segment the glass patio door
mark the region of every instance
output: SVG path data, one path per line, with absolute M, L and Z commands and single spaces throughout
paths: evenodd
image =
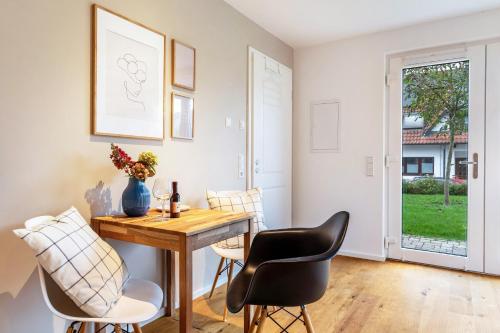
M 481 272 L 484 271 L 484 188 L 485 79 L 486 65 L 484 44 L 458 49 L 444 50 L 430 54 L 412 54 L 390 58 L 389 64 L 388 87 L 389 95 L 388 100 L 389 110 L 386 165 L 387 169 L 388 217 L 389 221 L 387 238 L 388 256 L 395 259 Z

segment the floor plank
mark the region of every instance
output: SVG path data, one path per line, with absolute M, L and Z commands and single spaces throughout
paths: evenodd
M 324 297 L 316 303 L 307 306 L 317 333 L 358 332 L 490 332 L 500 332 L 500 278 L 400 262 L 376 262 L 339 256 L 332 262 L 330 284 Z M 216 289 L 211 300 L 205 296 L 196 300 L 193 306 L 195 332 L 212 333 L 239 333 L 243 331 L 242 313 L 229 315 L 227 323 L 221 321 L 224 305 L 225 285 Z M 161 318 L 145 326 L 144 333 L 171 333 L 178 332 L 178 315 L 173 318 Z M 301 323 L 297 323 L 289 329 L 290 333 L 305 333 L 305 328 Z M 269 320 L 265 328 L 265 333 L 278 333 L 279 329 Z M 285 324 L 292 319 L 284 315 L 278 315 L 277 320 Z M 290 309 L 295 313 L 299 313 L 299 309 Z

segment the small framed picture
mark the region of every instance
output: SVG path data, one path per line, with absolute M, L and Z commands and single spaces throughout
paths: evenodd
M 185 139 L 192 140 L 194 132 L 194 98 L 186 95 L 175 92 L 172 93 L 171 120 L 171 134 L 172 138 Z
M 195 90 L 196 49 L 188 45 L 173 39 L 172 42 L 172 84 L 173 86 L 193 91 Z
M 93 45 L 94 49 L 93 66 L 93 89 L 92 134 L 98 135 L 159 140 L 164 140 L 164 110 L 165 34 L 161 33 L 97 5 L 93 5 Z

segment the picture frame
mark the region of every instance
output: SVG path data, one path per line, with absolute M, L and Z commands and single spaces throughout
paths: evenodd
M 92 114 L 91 135 L 154 140 L 163 140 L 165 136 L 165 75 L 166 35 L 94 3 L 93 8 L 93 63 Z
M 171 99 L 171 137 L 175 139 L 193 140 L 194 136 L 194 97 L 184 94 L 177 92 L 172 92 Z
M 196 49 L 189 45 L 172 38 L 171 44 L 172 50 L 172 86 L 192 91 L 195 91 L 196 71 Z

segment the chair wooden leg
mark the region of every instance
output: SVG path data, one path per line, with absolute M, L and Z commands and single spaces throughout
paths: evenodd
M 132 324 L 134 332 L 135 333 L 142 333 L 141 327 L 140 327 L 138 323 L 134 323 Z
M 85 333 L 86 329 L 87 322 L 86 324 L 86 322 L 82 322 L 78 331 L 78 333 Z
M 250 325 L 249 332 L 250 333 L 254 333 L 254 331 L 257 325 L 256 325 L 259 319 L 261 312 L 262 306 L 258 305 L 255 309 L 254 315 Z
M 97 333 L 101 328 L 101 323 L 96 323 L 98 322 L 94 323 L 94 333 Z
M 122 333 L 122 329 L 120 324 L 115 324 L 114 327 L 114 333 Z
M 223 257 L 221 257 L 221 258 L 213 283 L 210 293 L 209 298 L 211 298 L 216 287 L 217 282 L 223 266 L 225 258 Z
M 315 333 L 309 314 L 305 306 L 301 306 L 301 313 L 303 317 L 307 332 L 308 333 Z
M 230 283 L 232 279 L 232 277 L 234 266 L 234 260 L 230 260 L 229 272 L 228 274 L 227 289 L 228 291 L 229 287 Z M 223 317 L 223 321 L 226 321 L 227 317 L 228 310 L 227 309 L 227 300 L 226 300 L 224 308 Z
M 266 305 L 263 307 L 262 308 L 260 318 L 258 324 L 257 333 L 263 333 L 264 331 L 264 325 L 267 318 L 267 314 L 268 314 Z

